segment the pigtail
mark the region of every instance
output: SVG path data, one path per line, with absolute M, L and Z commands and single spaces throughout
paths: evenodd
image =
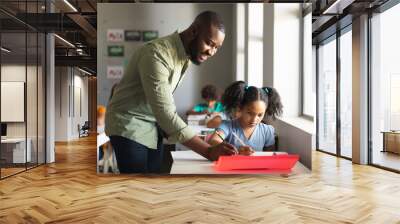
M 283 107 L 280 96 L 276 89 L 274 88 L 267 87 L 263 87 L 263 90 L 266 91 L 268 98 L 268 104 L 266 112 L 266 115 L 274 120 L 283 113 Z
M 243 98 L 245 93 L 246 83 L 243 81 L 236 81 L 226 88 L 222 97 L 221 101 L 226 110 L 229 114 L 233 114 L 234 110 L 238 108 L 243 100 Z

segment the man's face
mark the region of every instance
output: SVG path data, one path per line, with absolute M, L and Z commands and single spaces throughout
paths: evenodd
M 214 26 L 210 26 L 199 30 L 194 38 L 190 43 L 189 48 L 190 46 L 190 59 L 194 64 L 199 65 L 215 54 L 222 45 L 225 37 L 225 34 L 219 30 Z

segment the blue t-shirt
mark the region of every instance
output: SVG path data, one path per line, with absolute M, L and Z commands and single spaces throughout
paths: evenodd
M 227 120 L 222 122 L 222 123 L 217 129 L 218 131 L 222 131 L 225 137 L 225 141 L 233 145 L 238 148 L 242 145 L 235 137 L 232 133 L 233 132 L 247 145 L 251 147 L 254 151 L 263 151 L 263 148 L 270 146 L 275 144 L 275 130 L 271 125 L 267 125 L 263 123 L 259 123 L 255 128 L 252 134 L 249 139 L 246 138 L 238 120 Z

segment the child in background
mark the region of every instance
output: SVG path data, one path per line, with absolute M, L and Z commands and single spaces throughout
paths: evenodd
M 101 133 L 104 132 L 105 123 L 105 119 L 106 107 L 101 105 L 99 105 L 97 109 L 97 133 Z
M 201 103 L 194 106 L 192 110 L 188 111 L 187 114 L 189 115 L 194 114 L 192 115 L 201 114 L 207 114 L 215 112 L 223 112 L 224 110 L 223 105 L 219 102 L 217 100 L 218 97 L 217 92 L 217 88 L 213 85 L 207 85 L 202 88 L 201 93 L 202 98 L 205 100 L 205 103 Z
M 270 125 L 261 123 L 265 115 L 273 120 L 282 113 L 282 105 L 279 95 L 275 89 L 267 87 L 259 88 L 252 86 L 247 86 L 245 82 L 241 81 L 237 81 L 230 85 L 225 91 L 222 97 L 222 103 L 228 113 L 236 112 L 236 113 L 240 114 L 236 119 L 225 121 L 217 128 L 217 133 L 213 134 L 209 142 L 212 145 L 218 144 L 225 141 L 233 145 L 239 149 L 239 154 L 249 155 L 256 151 L 270 150 L 274 146 L 275 140 L 275 129 Z
M 218 99 L 217 88 L 213 85 L 207 85 L 202 88 L 201 93 L 202 98 L 205 100 L 205 103 L 201 103 L 194 106 L 193 109 L 187 112 L 187 115 L 207 114 L 206 121 L 206 126 L 209 128 L 215 128 L 219 126 L 224 118 L 224 109 L 223 105 L 219 102 L 216 100 Z

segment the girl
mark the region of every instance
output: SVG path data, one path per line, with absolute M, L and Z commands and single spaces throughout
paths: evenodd
M 237 81 L 230 85 L 225 91 L 222 97 L 222 102 L 227 112 L 234 112 L 237 114 L 235 119 L 227 121 L 223 121 L 221 125 L 217 128 L 217 132 L 213 134 L 209 142 L 213 145 L 218 144 L 225 141 L 233 145 L 239 149 L 239 154 L 249 155 L 253 153 L 253 151 L 261 151 L 273 148 L 275 141 L 275 132 L 273 126 L 261 123 L 265 115 L 274 120 L 282 113 L 282 105 L 279 95 L 275 89 L 267 87 L 259 88 L 252 86 L 247 86 L 245 82 L 241 81 Z

